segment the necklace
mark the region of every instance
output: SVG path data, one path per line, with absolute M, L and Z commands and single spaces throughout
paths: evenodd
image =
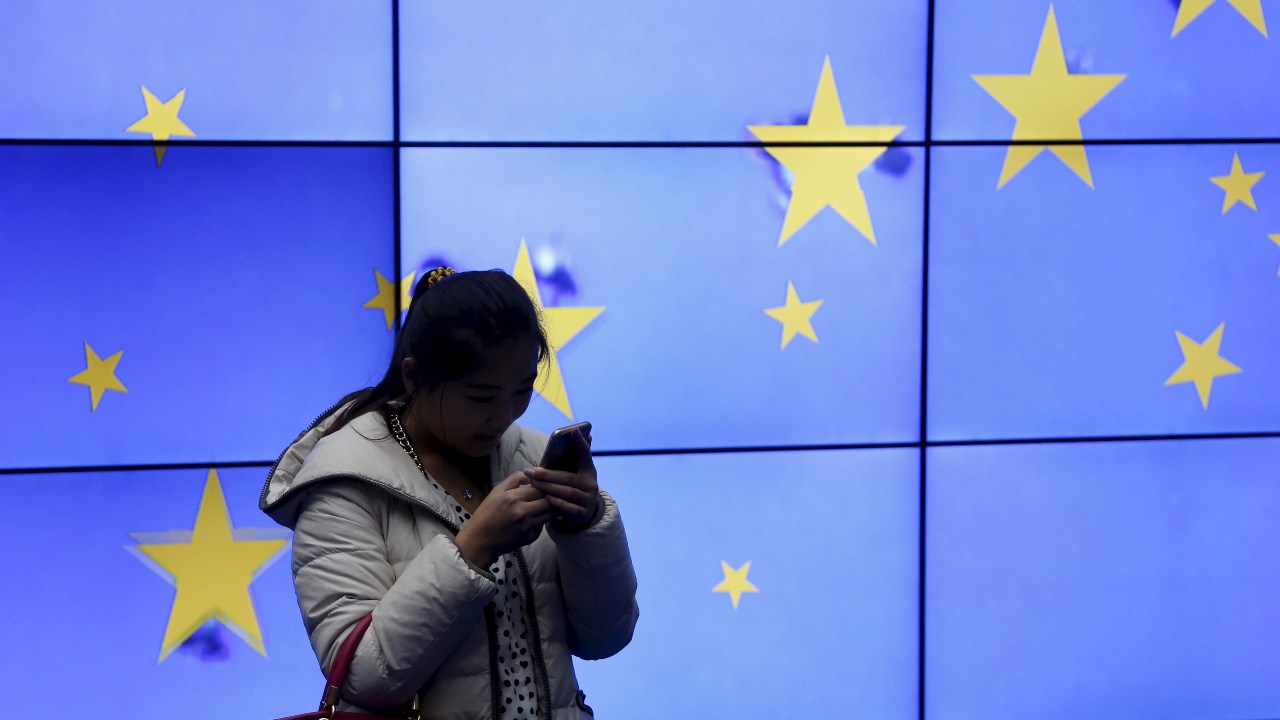
M 431 479 L 426 471 L 408 438 L 401 424 L 398 413 L 389 414 L 390 428 L 394 437 L 400 445 L 408 454 L 425 478 Z M 470 489 L 464 488 L 462 491 L 462 497 L 466 500 L 470 500 L 474 498 L 474 494 Z M 447 490 L 443 490 L 448 495 L 452 494 Z

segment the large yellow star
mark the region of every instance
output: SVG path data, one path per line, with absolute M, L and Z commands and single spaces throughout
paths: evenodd
M 1181 0 L 1172 32 L 1170 37 L 1175 37 L 1188 25 L 1209 7 L 1214 4 L 1217 0 Z M 1251 23 L 1263 36 L 1267 38 L 1267 33 L 1261 0 L 1228 0 L 1231 6 Z
M 1228 210 L 1238 202 L 1242 202 L 1250 208 L 1256 211 L 1257 207 L 1252 192 L 1253 187 L 1266 173 L 1262 171 L 1250 173 L 1244 172 L 1238 153 L 1234 153 L 1230 175 L 1210 177 L 1211 181 L 1225 191 L 1222 214 L 1226 214 Z
M 106 390 L 112 390 L 124 393 L 128 392 L 126 388 L 115 375 L 116 369 L 124 350 L 119 351 L 105 359 L 101 359 L 86 341 L 85 349 L 87 368 L 68 379 L 68 382 L 86 385 L 91 388 L 91 409 L 95 412 Z
M 387 329 L 391 330 L 394 325 L 396 310 L 395 285 L 379 271 L 375 269 L 376 279 L 378 290 L 377 294 L 363 305 L 364 308 L 379 309 L 383 310 Z M 400 280 L 400 311 L 404 312 L 408 309 L 412 299 L 411 290 L 416 274 L 416 270 Z
M 1213 381 L 1216 377 L 1243 372 L 1240 368 L 1220 356 L 1220 349 L 1225 322 L 1223 323 L 1202 343 L 1197 343 L 1179 332 L 1175 331 L 1185 361 L 1164 383 L 1165 387 L 1193 381 L 1204 409 L 1208 406 Z
M 780 307 L 765 309 L 766 314 L 783 324 L 781 346 L 783 350 L 797 334 L 801 334 L 816 343 L 819 342 L 812 324 L 811 318 L 823 303 L 822 299 L 810 301 L 801 302 L 792 282 L 788 280 L 785 305 Z
M 158 660 L 165 658 L 211 618 L 221 621 L 261 654 L 266 654 L 248 585 L 264 567 L 286 544 L 286 539 L 234 541 L 225 500 L 216 471 L 210 469 L 190 542 L 137 545 L 137 549 L 169 575 L 166 579 L 176 586 L 176 592 Z
M 722 571 L 725 579 L 712 589 L 713 592 L 724 592 L 729 593 L 734 610 L 738 608 L 741 596 L 745 593 L 758 593 L 759 589 L 746 579 L 752 562 L 747 562 L 737 569 L 733 569 L 728 563 L 721 561 Z
M 824 208 L 830 206 L 849 222 L 874 245 L 876 240 L 865 196 L 858 180 L 858 174 L 886 151 L 888 143 L 900 134 L 906 126 L 847 126 L 828 57 L 824 64 L 808 121 L 805 125 L 749 126 L 749 130 L 765 145 L 764 149 L 794 174 L 790 199 L 778 244 L 780 246 Z M 876 144 L 850 147 L 801 147 L 772 145 L 787 142 L 855 142 Z
M 538 286 L 525 240 L 522 238 L 512 275 L 528 294 L 542 315 L 552 352 L 545 366 L 545 374 L 541 369 L 537 387 L 539 394 L 571 420 L 573 415 L 558 358 L 559 350 L 572 339 L 593 320 L 604 311 L 605 307 L 543 307 Z
M 1056 140 L 1079 141 L 1083 139 L 1080 118 L 1125 79 L 1126 75 L 1069 74 L 1054 11 L 1051 4 L 1035 56 L 1031 73 L 1027 75 L 972 75 L 973 79 L 979 84 L 1016 118 L 1012 140 Z M 1092 188 L 1093 182 L 1084 146 L 1074 145 L 1012 145 L 1008 148 L 998 187 L 1002 187 L 1044 150 L 1049 149 Z
M 164 143 L 172 136 L 194 137 L 195 133 L 178 118 L 185 95 L 185 88 L 181 90 L 169 100 L 162 102 L 143 85 L 142 88 L 146 110 L 145 116 L 126 128 L 127 132 L 149 133 L 156 143 L 155 154 L 158 168 L 161 163 L 167 147 Z

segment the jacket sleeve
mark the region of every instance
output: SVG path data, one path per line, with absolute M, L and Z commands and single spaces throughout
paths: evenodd
M 636 599 L 637 582 L 619 509 L 612 497 L 601 491 L 605 509 L 600 518 L 588 528 L 573 533 L 550 532 L 557 546 L 557 560 L 568 619 L 568 642 L 573 655 L 589 660 L 605 658 L 616 654 L 630 642 L 639 614 Z
M 498 590 L 493 576 L 469 563 L 448 534 L 437 535 L 397 574 L 389 559 L 382 527 L 386 503 L 396 501 L 356 482 L 334 481 L 312 491 L 299 516 L 293 540 L 293 575 L 298 600 L 314 650 L 327 674 L 343 640 L 361 617 L 372 612 L 373 621 L 358 647 L 342 697 L 348 701 L 368 708 L 391 707 L 406 703 L 431 676 L 476 621 Z

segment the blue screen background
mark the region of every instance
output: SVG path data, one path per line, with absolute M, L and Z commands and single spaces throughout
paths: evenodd
M 544 308 L 605 308 L 557 353 L 572 414 L 537 396 L 521 422 L 541 430 L 591 420 L 601 484 L 619 499 L 640 581 L 641 618 L 633 644 L 612 659 L 578 663 L 579 680 L 600 717 L 864 717 L 881 718 L 1280 717 L 1280 403 L 1280 88 L 1280 48 L 1230 3 L 1215 2 L 1173 37 L 1177 1 L 1060 0 L 1051 6 L 1070 74 L 1126 76 L 1078 120 L 1092 186 L 1047 151 L 1000 184 L 1017 119 L 973 77 L 1030 73 L 1051 5 L 1004 0 L 933 2 L 656 2 L 610 7 L 573 0 L 501 5 L 317 0 L 104 3 L 9 0 L 0 18 L 0 402 L 0 542 L 10 560 L 0 606 L 7 716 L 36 716 L 69 698 L 104 718 L 275 718 L 314 708 L 323 683 L 293 596 L 287 545 L 247 583 L 264 653 L 226 621 L 213 619 L 161 656 L 175 586 L 138 545 L 190 542 L 210 477 L 221 487 L 235 540 L 289 540 L 256 506 L 266 470 L 298 432 L 345 393 L 377 382 L 392 351 L 398 293 L 435 265 L 512 271 L 526 247 Z M 778 245 L 797 176 L 763 149 L 747 126 L 806 124 L 827 60 L 847 126 L 903 126 L 895 143 L 856 174 L 877 242 L 828 207 Z M 1185 341 L 1205 345 L 1221 326 L 1219 355 L 1238 369 L 1204 388 L 1169 381 L 1184 364 Z M 150 133 L 126 130 L 148 114 L 144 86 L 186 126 L 158 158 Z M 791 336 L 765 311 L 784 305 L 789 284 L 802 301 L 823 301 L 810 319 L 815 338 Z M 74 380 L 91 363 L 86 348 L 113 365 L 119 388 L 94 391 Z M 756 588 L 737 599 L 716 589 L 732 568 Z M 1221 188 L 1236 159 L 1255 180 Z

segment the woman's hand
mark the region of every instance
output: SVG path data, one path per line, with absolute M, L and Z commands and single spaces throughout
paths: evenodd
M 531 543 L 541 534 L 543 526 L 553 518 L 553 508 L 542 491 L 536 489 L 524 473 L 513 473 L 491 489 L 469 521 L 457 535 L 456 541 L 461 551 L 473 564 L 486 569 L 499 557 Z
M 556 529 L 573 530 L 585 528 L 596 520 L 601 503 L 596 471 L 590 451 L 590 441 L 579 432 L 575 432 L 579 467 L 577 473 L 534 467 L 528 468 L 523 472 L 530 480 L 532 487 L 543 493 L 554 512 Z

